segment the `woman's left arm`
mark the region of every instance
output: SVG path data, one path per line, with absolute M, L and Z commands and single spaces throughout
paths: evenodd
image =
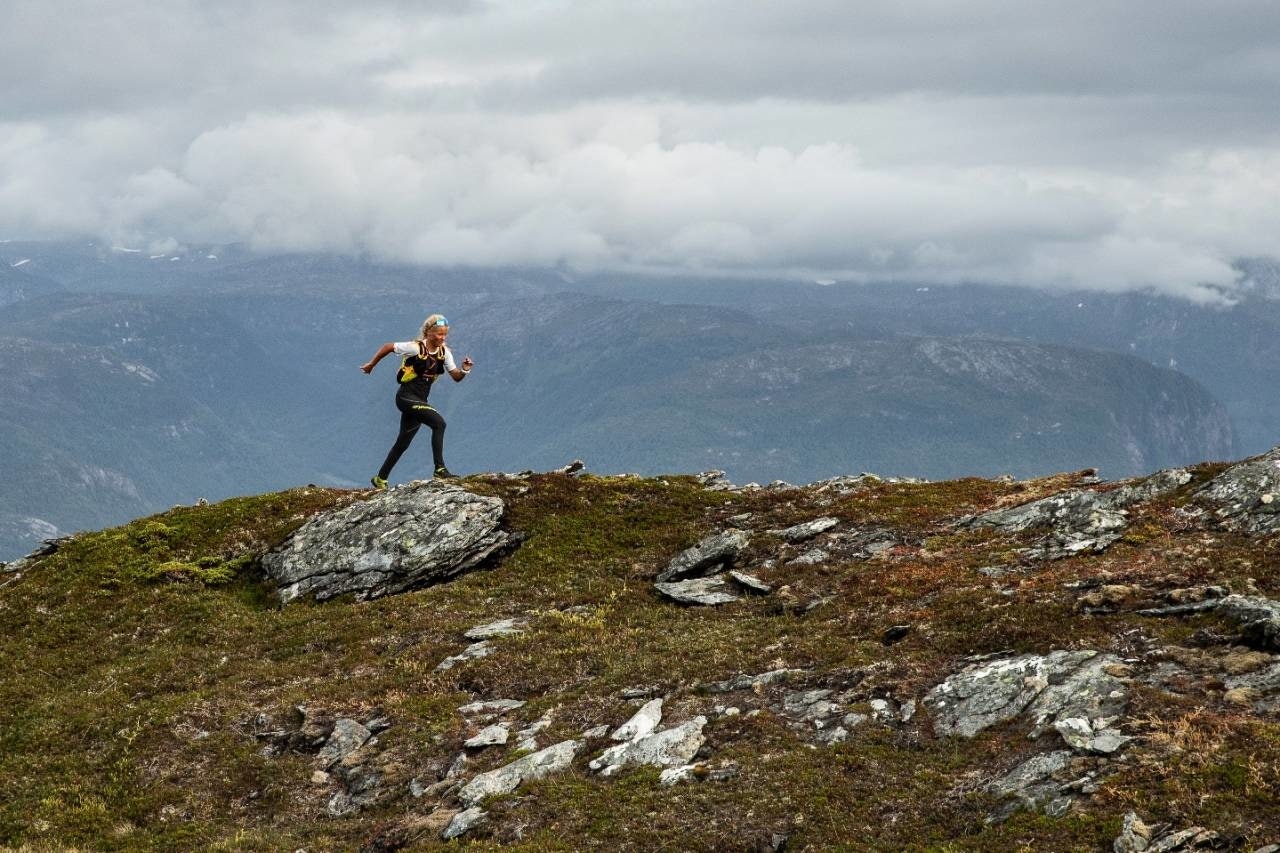
M 461 369 L 455 368 L 449 371 L 451 377 L 457 382 L 461 382 L 469 373 L 473 366 L 473 362 L 469 356 L 463 359 Z

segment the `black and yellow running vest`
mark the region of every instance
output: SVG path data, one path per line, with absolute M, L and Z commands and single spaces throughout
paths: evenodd
M 425 398 L 429 392 L 432 383 L 444 372 L 445 354 L 443 345 L 434 351 L 427 351 L 425 341 L 418 340 L 419 354 L 404 357 L 401 365 L 396 374 L 397 381 L 403 391 L 408 391 Z

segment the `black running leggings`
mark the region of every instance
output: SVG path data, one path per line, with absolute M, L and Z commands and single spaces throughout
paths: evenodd
M 435 468 L 444 467 L 443 446 L 446 423 L 442 416 L 423 399 L 397 395 L 396 400 L 397 407 L 402 413 L 399 433 L 378 474 L 380 478 L 387 479 L 401 456 L 409 446 L 422 424 L 428 426 L 432 432 L 432 451 Z

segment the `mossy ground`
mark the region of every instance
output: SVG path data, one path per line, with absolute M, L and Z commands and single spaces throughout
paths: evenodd
M 1073 484 L 1075 474 L 1022 483 L 964 480 L 933 484 L 880 484 L 841 498 L 805 491 L 709 492 L 687 477 L 644 479 L 544 475 L 524 481 L 472 478 L 465 484 L 508 501 L 508 523 L 528 538 L 500 567 L 429 589 L 370 602 L 299 603 L 279 608 L 256 560 L 313 513 L 362 499 L 365 493 L 311 488 L 174 510 L 115 529 L 79 535 L 0 590 L 0 843 L 21 849 L 353 850 L 426 805 L 404 794 L 352 817 L 333 819 L 324 812 L 330 789 L 312 782 L 309 755 L 262 755 L 252 722 L 261 713 L 280 720 L 300 703 L 363 719 L 380 713 L 394 722 L 379 741 L 413 767 L 451 759 L 465 734 L 456 707 L 476 698 L 524 697 L 523 722 L 558 707 L 548 743 L 601 723 L 618 724 L 633 710 L 618 691 L 652 684 L 671 695 L 669 717 L 705 704 L 707 682 L 783 667 L 806 668 L 816 684 L 861 670 L 867 689 L 916 698 L 971 654 L 1087 647 L 1130 653 L 1135 644 L 1185 643 L 1214 619 L 1156 620 L 1121 612 L 1088 614 L 1075 605 L 1079 584 L 1128 583 L 1155 590 L 1208 582 L 1280 596 L 1280 543 L 1193 528 L 1177 510 L 1188 491 L 1139 509 L 1126 537 L 1104 553 L 1046 564 L 1018 564 L 1023 538 L 954 528 L 960 516 L 1035 499 Z M 1137 742 L 1109 782 L 1062 819 L 1022 812 L 1001 825 L 984 822 L 990 806 L 973 781 L 1037 748 L 1016 728 L 996 729 L 971 740 L 934 738 L 927 725 L 858 729 L 848 743 L 815 750 L 772 713 L 716 720 L 706 731 L 716 759 L 737 761 L 741 774 L 727 781 L 662 789 L 649 769 L 602 781 L 578 769 L 489 804 L 490 830 L 471 844 L 532 849 L 747 849 L 785 833 L 791 849 L 1065 850 L 1106 848 L 1130 807 L 1150 820 L 1198 823 L 1261 844 L 1280 797 L 1280 725 L 1228 706 L 1214 693 L 1178 698 L 1149 690 L 1134 698 Z M 654 596 L 651 578 L 673 555 L 734 515 L 748 512 L 759 532 L 826 515 L 893 528 L 904 543 L 881 557 L 762 571 L 777 593 L 720 608 L 681 609 Z M 463 648 L 466 628 L 508 616 L 530 617 L 527 633 L 497 640 L 495 654 L 437 675 L 436 663 Z M 880 635 L 895 623 L 913 626 L 904 641 L 886 647 Z M 777 540 L 758 534 L 751 547 L 762 555 Z M 1009 565 L 1011 573 L 992 579 L 978 568 Z M 427 850 L 439 843 L 423 836 L 409 846 Z M 482 755 L 479 768 L 504 760 Z

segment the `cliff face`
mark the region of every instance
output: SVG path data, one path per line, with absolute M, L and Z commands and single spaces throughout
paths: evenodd
M 0 779 L 0 845 L 105 849 L 430 849 L 454 836 L 520 849 L 826 849 L 832 846 L 1004 850 L 1255 848 L 1280 841 L 1274 810 L 1280 785 L 1280 450 L 1234 465 L 1214 463 L 1113 484 L 1085 472 L 1028 480 L 893 481 L 862 474 L 798 486 L 738 487 L 716 474 L 651 478 L 559 474 L 479 475 L 454 484 L 418 484 L 380 493 L 309 488 L 174 510 L 120 527 L 60 541 L 0 571 Z

